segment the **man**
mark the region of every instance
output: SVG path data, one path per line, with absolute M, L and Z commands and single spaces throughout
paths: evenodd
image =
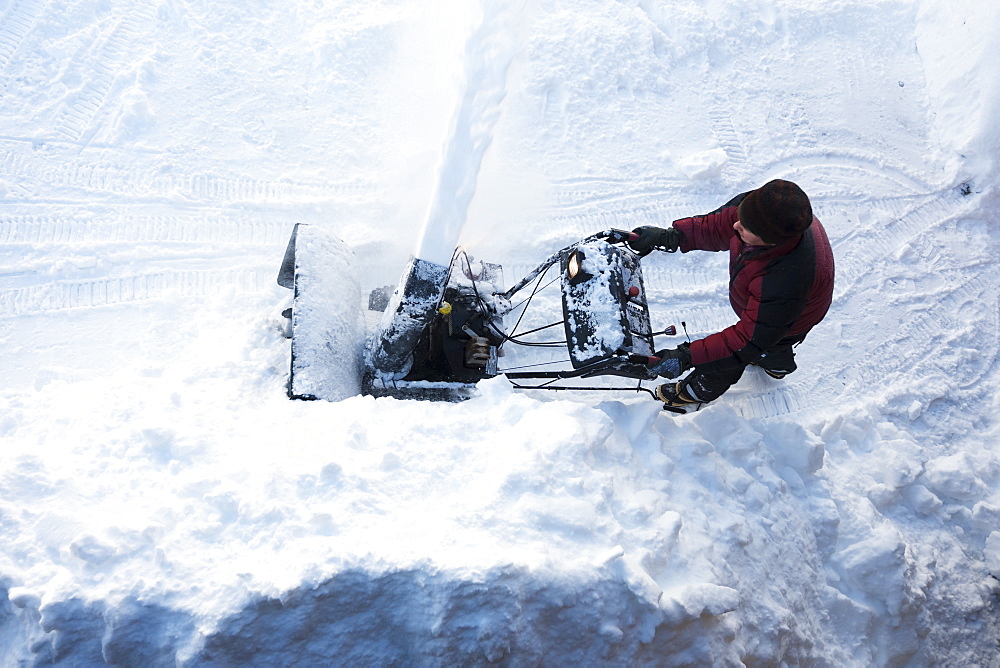
M 834 277 L 834 257 L 825 230 L 813 214 L 808 197 L 795 183 L 774 179 L 758 189 L 739 195 L 710 214 L 677 220 L 667 229 L 645 225 L 632 231 L 638 236 L 628 243 L 641 257 L 658 248 L 667 252 L 701 250 L 730 252 L 730 302 L 740 321 L 726 329 L 677 348 L 656 352 L 660 360 L 652 369 L 661 376 L 673 379 L 694 368 L 685 379 L 658 386 L 655 395 L 669 407 L 683 408 L 715 400 L 739 380 L 748 365 L 756 365 L 777 380 L 796 370 L 792 347 L 803 341 L 807 333 L 825 317 L 832 300 Z

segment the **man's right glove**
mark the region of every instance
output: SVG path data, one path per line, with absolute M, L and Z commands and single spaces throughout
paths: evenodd
M 654 355 L 660 360 L 655 364 L 650 366 L 650 370 L 657 375 L 672 379 L 677 377 L 692 367 L 692 363 L 691 356 L 688 344 L 683 343 L 674 349 L 666 349 L 655 352 Z
M 648 254 L 653 250 L 658 248 L 667 252 L 676 252 L 685 238 L 683 232 L 673 227 L 667 228 L 652 226 L 640 226 L 631 231 L 638 237 L 627 242 L 630 248 L 642 257 Z

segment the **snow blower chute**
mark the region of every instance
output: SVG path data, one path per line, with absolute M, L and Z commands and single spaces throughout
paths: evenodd
M 368 304 L 384 308 L 378 330 L 366 337 L 362 331 L 362 298 L 353 272 L 344 269 L 353 264 L 353 254 L 343 242 L 318 227 L 300 224 L 294 229 L 277 282 L 294 290 L 292 307 L 287 311 L 292 347 L 288 394 L 292 398 L 338 400 L 357 393 L 404 398 L 459 400 L 471 396 L 477 381 L 502 375 L 520 389 L 573 390 L 626 390 L 653 393 L 641 383 L 657 378 L 648 369 L 655 361 L 654 335 L 676 333 L 673 327 L 653 333 L 638 256 L 627 247 L 631 232 L 607 229 L 558 251 L 505 291 L 501 265 L 477 261 L 460 249 L 454 252 L 449 267 L 417 258 L 411 259 L 388 303 L 373 291 Z M 544 288 L 559 282 L 561 312 L 550 323 L 529 314 Z M 629 387 L 593 386 L 585 381 L 607 375 L 637 381 Z M 559 276 L 546 278 L 553 269 Z

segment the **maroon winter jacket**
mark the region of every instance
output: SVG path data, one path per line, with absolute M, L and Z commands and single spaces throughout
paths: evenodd
M 741 195 L 710 214 L 675 221 L 673 225 L 684 233 L 685 238 L 680 247 L 681 251 L 701 250 L 730 252 L 730 302 L 740 321 L 726 329 L 691 343 L 690 348 L 693 364 L 704 370 L 721 369 L 752 363 L 778 343 L 803 336 L 825 316 L 831 304 L 834 282 L 834 260 L 829 240 L 819 220 L 814 217 L 811 226 L 802 234 L 775 246 L 750 246 L 742 242 L 733 227 L 738 218 L 738 206 L 745 195 Z

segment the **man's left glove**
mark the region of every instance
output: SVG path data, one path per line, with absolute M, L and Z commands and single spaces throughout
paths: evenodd
M 631 231 L 637 237 L 627 242 L 630 248 L 643 257 L 657 248 L 670 252 L 676 252 L 685 238 L 683 232 L 673 227 L 667 228 L 652 226 L 640 226 Z
M 688 344 L 682 344 L 674 349 L 666 349 L 656 352 L 654 355 L 659 358 L 658 362 L 650 367 L 650 370 L 657 375 L 672 379 L 677 377 L 692 367 L 691 356 Z

